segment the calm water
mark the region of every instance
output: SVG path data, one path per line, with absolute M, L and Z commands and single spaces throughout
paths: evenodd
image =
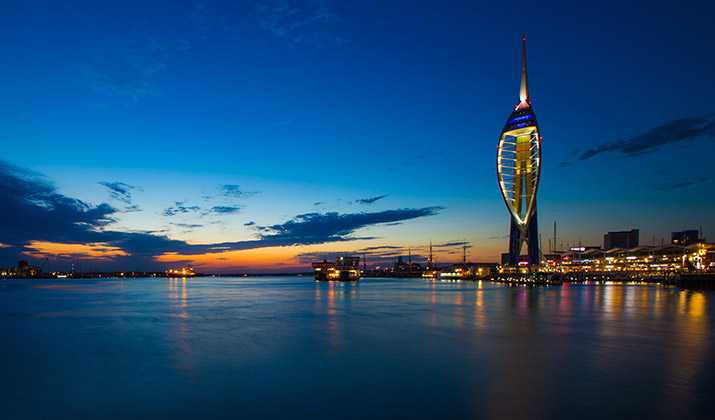
M 545 288 L 509 287 L 497 284 L 428 282 L 420 279 L 364 279 L 357 284 L 317 283 L 306 277 L 250 278 L 144 279 L 87 281 L 65 280 L 1 281 L 0 292 L 0 418 L 142 418 L 151 417 L 306 418 L 399 418 L 612 417 L 664 418 L 713 417 L 711 398 L 715 393 L 715 292 L 686 292 L 654 285 L 569 285 Z

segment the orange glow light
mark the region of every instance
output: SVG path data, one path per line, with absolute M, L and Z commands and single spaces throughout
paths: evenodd
M 41 241 L 32 241 L 28 246 L 33 249 L 24 253 L 28 255 L 37 258 L 83 258 L 90 257 L 99 260 L 110 260 L 117 256 L 127 256 L 128 254 L 118 247 L 109 246 L 101 243 L 77 244 L 69 244 Z

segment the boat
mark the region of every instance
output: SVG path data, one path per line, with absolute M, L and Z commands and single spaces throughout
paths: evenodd
M 551 274 L 550 274 L 547 279 L 546 284 L 553 285 L 563 285 L 563 274 L 559 272 L 555 272 Z
M 360 278 L 359 257 L 342 256 L 337 258 L 335 263 L 329 262 L 326 260 L 312 263 L 313 268 L 316 281 L 358 281 Z
M 188 265 L 188 266 L 181 269 L 171 269 L 166 271 L 166 273 L 165 273 L 167 277 L 192 277 L 196 275 L 196 274 L 194 270 L 191 266 L 192 265 Z

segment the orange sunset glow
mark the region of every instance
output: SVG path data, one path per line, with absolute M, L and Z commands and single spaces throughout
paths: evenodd
M 39 241 L 32 241 L 29 245 L 30 250 L 25 252 L 29 256 L 37 258 L 91 258 L 104 261 L 108 261 L 118 256 L 128 256 L 126 252 L 117 247 L 110 246 L 100 243 L 76 244 L 69 244 L 53 242 Z

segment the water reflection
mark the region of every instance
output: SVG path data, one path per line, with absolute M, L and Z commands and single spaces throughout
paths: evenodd
M 175 367 L 186 376 L 195 376 L 195 363 L 194 354 L 192 346 L 192 333 L 189 323 L 188 305 L 187 278 L 168 278 L 169 302 L 171 303 L 173 316 L 170 318 L 171 322 L 169 330 L 170 342 L 174 352 L 175 362 Z
M 675 339 L 673 340 L 674 346 L 670 347 L 668 353 L 665 357 L 667 361 L 665 365 L 665 376 L 669 378 L 665 395 L 664 405 L 676 408 L 684 403 L 691 406 L 694 402 L 695 394 L 694 384 L 702 373 L 708 357 L 712 356 L 712 334 L 711 327 L 706 316 L 706 298 L 703 292 L 680 291 L 677 296 L 678 322 L 674 327 Z M 664 312 L 664 299 L 658 307 Z
M 486 310 L 484 302 L 484 291 L 482 285 L 482 281 L 479 281 L 475 299 L 474 326 L 479 330 L 485 330 L 487 327 L 487 319 Z
M 685 292 L 652 285 L 611 284 L 607 285 L 565 285 L 559 289 L 516 287 L 509 289 L 510 312 L 502 313 L 487 310 L 487 316 L 479 313 L 483 304 L 481 293 L 477 295 L 474 326 L 482 328 L 487 321 L 506 337 L 498 351 L 491 355 L 493 369 L 489 381 L 492 385 L 487 400 L 496 402 L 487 408 L 487 412 L 498 417 L 539 417 L 543 408 L 542 401 L 565 385 L 596 394 L 605 392 L 603 387 L 630 391 L 628 398 L 636 405 L 647 405 L 653 413 L 686 416 L 697 401 L 696 384 L 709 363 L 708 358 L 713 349 L 712 320 L 708 318 L 707 297 L 703 292 Z M 518 404 L 504 405 L 504 395 L 518 396 Z
M 344 340 L 342 328 L 343 319 L 350 308 L 351 299 L 357 296 L 359 288 L 359 283 L 347 282 L 329 281 L 331 282 L 315 282 L 315 302 L 316 312 L 324 314 L 325 320 L 325 327 L 323 331 L 326 338 L 326 349 L 329 354 L 337 354 L 345 350 L 344 345 Z
M 618 284 L 568 284 L 561 287 L 513 287 L 491 283 L 425 281 L 421 279 L 365 279 L 356 284 L 306 281 L 300 278 L 222 279 L 156 278 L 86 284 L 79 281 L 55 289 L 53 282 L 37 282 L 42 288 L 6 288 L 0 295 L 0 330 L 11 346 L 0 346 L 0 354 L 7 361 L 4 401 L 19 401 L 8 418 L 21 418 L 21 407 L 36 407 L 38 388 L 46 411 L 30 417 L 45 418 L 69 404 L 87 418 L 95 418 L 108 409 L 107 395 L 120 397 L 128 417 L 137 417 L 138 407 L 160 413 L 170 405 L 197 418 L 209 407 L 216 413 L 239 413 L 248 406 L 248 417 L 317 417 L 349 408 L 359 417 L 385 416 L 467 418 L 471 417 L 620 418 L 707 417 L 711 412 L 707 397 L 715 391 L 714 293 L 684 292 L 663 286 Z M 93 394 L 99 374 L 107 378 L 102 395 Z M 90 316 L 67 316 L 81 312 Z M 355 400 L 366 402 L 353 408 Z

